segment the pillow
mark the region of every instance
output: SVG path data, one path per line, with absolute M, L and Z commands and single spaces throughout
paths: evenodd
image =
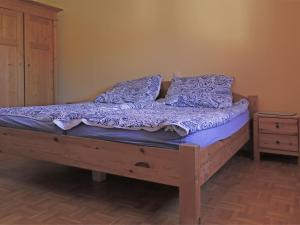
M 192 107 L 215 108 L 226 108 L 232 106 L 233 98 L 231 88 L 233 82 L 233 78 L 228 76 L 220 75 L 202 75 L 204 76 L 188 77 L 174 77 L 172 80 L 165 99 L 165 104 L 180 107 Z
M 96 98 L 95 103 L 112 103 L 119 104 L 126 103 L 145 102 L 154 101 L 158 96 L 160 92 L 160 89 L 162 78 L 160 75 L 155 75 L 151 76 L 145 77 L 138 79 L 121 82 L 112 87 L 110 90 L 102 94 Z

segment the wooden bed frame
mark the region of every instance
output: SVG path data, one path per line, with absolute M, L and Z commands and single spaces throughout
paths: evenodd
M 233 156 L 249 139 L 250 135 L 249 122 L 232 136 L 202 149 L 198 146 L 185 144 L 180 145 L 179 150 L 150 147 L 106 141 L 88 138 L 76 137 L 33 131 L 0 127 L 0 152 L 21 156 L 72 166 L 88 169 L 93 171 L 93 180 L 100 181 L 105 179 L 105 173 L 113 174 L 128 177 L 175 186 L 179 187 L 180 224 L 200 224 L 201 220 L 201 186 Z M 252 116 L 257 108 L 257 96 L 250 96 L 246 98 L 251 102 L 249 108 Z M 165 81 L 162 86 L 161 96 L 164 96 L 170 83 Z M 244 97 L 240 95 L 234 94 L 234 102 Z

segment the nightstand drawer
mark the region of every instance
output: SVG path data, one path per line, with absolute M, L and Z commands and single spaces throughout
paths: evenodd
M 297 119 L 293 119 L 273 118 L 259 118 L 259 132 L 262 133 L 281 134 L 297 135 L 298 133 L 298 123 Z
M 259 134 L 259 146 L 260 148 L 273 149 L 289 151 L 298 151 L 298 137 L 296 136 L 283 135 L 267 134 Z

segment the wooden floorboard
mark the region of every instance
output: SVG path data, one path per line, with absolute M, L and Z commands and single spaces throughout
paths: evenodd
M 114 176 L 108 176 L 107 182 L 99 183 L 92 182 L 90 171 L 48 163 L 14 157 L 0 154 L 0 224 L 144 224 L 178 224 L 178 188 Z M 241 225 L 246 224 L 252 225 L 261 224 L 300 224 L 300 171 L 294 159 L 278 157 L 272 158 L 266 158 L 259 165 L 243 155 L 237 155 L 230 161 L 214 176 L 204 186 L 202 193 L 202 206 L 203 224 Z

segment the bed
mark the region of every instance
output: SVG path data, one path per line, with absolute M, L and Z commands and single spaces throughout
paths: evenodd
M 216 140 L 208 140 L 199 146 L 197 142 L 181 140 L 176 137 L 169 137 L 169 142 L 163 141 L 155 141 L 162 135 L 158 132 L 148 139 L 134 140 L 129 140 L 123 137 L 133 136 L 134 130 L 130 134 L 120 132 L 116 134 L 117 139 L 109 139 L 110 136 L 94 136 L 95 132 L 88 133 L 85 126 L 81 125 L 69 131 L 65 132 L 50 124 L 44 124 L 37 129 L 31 129 L 25 124 L 21 125 L 16 121 L 9 121 L 16 126 L 6 127 L 4 122 L 0 120 L 0 152 L 72 166 L 88 169 L 94 171 L 94 178 L 99 180 L 106 173 L 170 185 L 179 187 L 179 202 L 180 224 L 201 224 L 201 186 L 233 156 L 243 145 L 249 141 L 250 133 L 248 114 L 251 118 L 257 107 L 257 96 L 245 97 L 234 93 L 233 98 L 235 102 L 243 98 L 249 99 L 249 112 L 239 119 L 240 126 L 236 131 L 226 126 Z M 171 82 L 163 82 L 160 96 L 164 97 Z M 192 140 L 197 140 L 202 135 L 210 135 L 212 131 L 207 131 L 208 133 L 193 137 Z M 96 133 L 100 134 L 99 129 Z

